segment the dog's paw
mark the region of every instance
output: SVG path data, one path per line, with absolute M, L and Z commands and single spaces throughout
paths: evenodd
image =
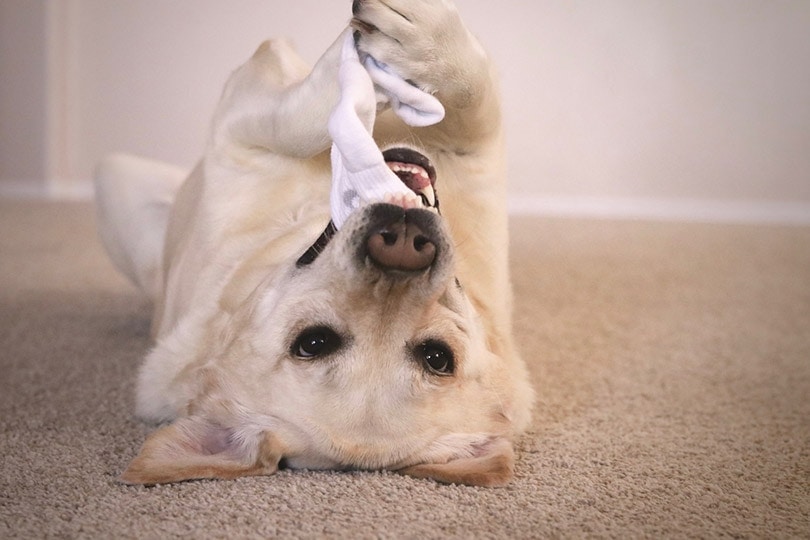
M 445 106 L 462 105 L 473 91 L 481 78 L 486 77 L 485 69 L 486 55 L 478 43 L 465 27 L 453 2 L 448 0 L 354 0 L 352 26 L 356 31 L 358 50 L 387 65 L 400 76 L 427 92 L 438 95 Z

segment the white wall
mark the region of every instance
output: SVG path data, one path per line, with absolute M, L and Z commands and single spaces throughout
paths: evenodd
M 76 172 L 81 177 L 87 176 L 100 155 L 113 150 L 125 150 L 190 166 L 200 157 L 213 109 L 225 81 L 232 70 L 245 61 L 263 40 L 270 36 L 291 34 L 304 57 L 314 62 L 343 29 L 350 16 L 350 3 L 318 0 L 295 1 L 251 0 L 81 0 L 75 2 L 75 56 L 77 60 L 75 90 L 77 98 L 75 114 Z M 313 12 L 319 14 L 315 24 L 304 23 Z
M 810 15 L 808 0 L 545 0 L 541 2 L 457 0 L 463 15 L 500 65 L 503 82 L 514 210 L 726 219 L 810 221 Z M 225 78 L 266 36 L 292 35 L 305 58 L 313 61 L 339 32 L 349 17 L 350 1 L 296 0 L 1 0 L 0 18 L 19 14 L 21 8 L 47 35 L 0 32 L 0 127 L 0 174 L 18 181 L 29 171 L 33 185 L 46 185 L 51 193 L 82 193 L 97 159 L 110 150 L 126 150 L 191 166 L 201 150 L 211 112 Z M 25 95 L 27 108 L 38 99 L 48 102 L 33 112 L 49 111 L 59 119 L 31 117 L 30 139 L 10 141 L 8 125 L 20 124 L 19 95 Z M 20 77 L 15 57 L 42 58 L 34 36 L 46 41 L 50 63 Z M 51 143 L 44 143 L 45 167 L 32 167 L 30 151 L 43 136 L 35 126 L 50 126 Z M 35 92 L 37 77 L 52 81 L 45 98 Z M 37 24 L 33 5 L 55 24 Z M 39 169 L 49 175 L 50 184 L 36 175 Z
M 528 208 L 541 206 L 550 210 L 674 214 L 723 218 L 738 211 L 757 218 L 810 220 L 810 2 L 804 0 L 561 0 L 537 2 L 528 7 L 510 9 L 512 16 L 493 18 L 500 27 L 487 29 L 491 48 L 504 66 L 505 103 L 512 136 L 510 150 L 517 191 L 541 196 L 529 201 Z M 532 53 L 515 57 L 518 50 Z M 521 17 L 515 12 L 531 10 Z
M 47 101 L 47 45 L 46 12 L 44 0 L 1 0 L 0 5 L 0 190 L 36 193 L 44 190 L 48 173 L 43 153 L 47 143 L 47 116 L 43 106 Z

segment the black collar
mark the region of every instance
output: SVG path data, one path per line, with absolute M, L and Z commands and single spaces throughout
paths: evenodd
M 296 265 L 299 268 L 310 264 L 317 258 L 337 232 L 337 229 L 331 219 L 323 232 L 308 250 L 297 260 Z

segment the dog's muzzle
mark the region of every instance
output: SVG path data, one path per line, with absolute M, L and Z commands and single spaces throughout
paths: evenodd
M 435 186 L 436 180 L 436 171 L 428 157 L 418 151 L 405 147 L 393 147 L 382 152 L 384 160 L 401 181 L 420 197 L 425 209 L 405 209 L 395 205 L 381 203 L 372 205 L 366 209 L 369 226 L 358 253 L 363 260 L 368 259 L 378 268 L 384 271 L 407 273 L 421 272 L 431 267 L 436 260 L 440 244 L 436 239 L 443 234 L 437 223 L 440 206 Z M 297 261 L 297 267 L 304 267 L 314 262 L 338 232 L 331 220 L 325 230 Z
M 437 259 L 443 243 L 442 235 L 437 223 L 438 215 L 427 210 L 415 208 L 406 210 L 398 206 L 387 204 L 377 204 L 368 209 L 368 222 L 365 237 L 358 247 L 358 256 L 363 263 L 367 260 L 385 273 L 410 274 L 420 273 L 430 268 Z

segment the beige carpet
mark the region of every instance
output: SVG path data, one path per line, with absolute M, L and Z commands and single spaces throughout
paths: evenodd
M 132 418 L 132 379 L 139 361 L 148 347 L 148 308 L 110 266 L 96 241 L 91 208 L 86 204 L 0 203 L 0 538 L 331 537 L 455 537 L 460 538 L 589 537 L 810 537 L 810 228 L 795 228 L 515 219 L 513 249 L 517 303 L 517 332 L 540 394 L 534 427 L 521 443 L 516 480 L 506 489 L 485 489 L 441 485 L 391 474 L 284 472 L 275 476 L 226 482 L 204 481 L 149 488 L 123 486 L 115 480 L 150 429 Z

